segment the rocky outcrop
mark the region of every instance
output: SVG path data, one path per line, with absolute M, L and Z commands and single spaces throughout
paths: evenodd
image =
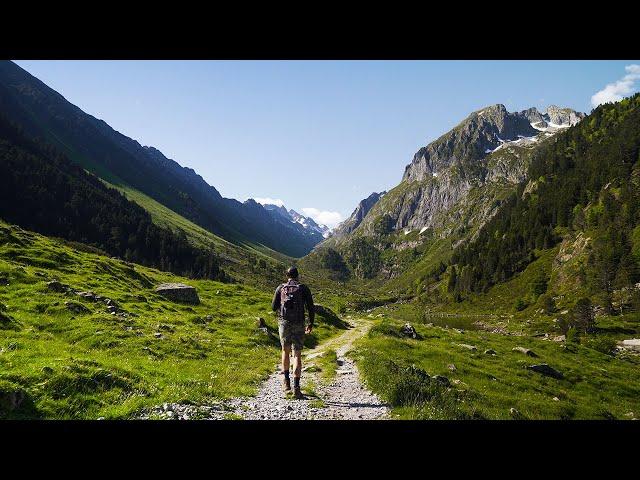
M 527 137 L 537 135 L 538 131 L 532 127 L 528 118 L 521 114 L 508 112 L 503 104 L 497 104 L 473 113 L 452 130 L 418 151 L 410 164 L 406 167 L 403 180 L 412 181 L 420 181 L 431 176 L 437 176 L 442 170 L 459 163 L 477 161 L 485 157 L 487 152 L 495 149 L 505 141 L 516 140 L 521 136 Z
M 199 304 L 200 302 L 197 292 L 195 288 L 181 283 L 166 283 L 158 286 L 155 291 L 161 295 L 173 301 L 192 304 Z
M 380 199 L 387 192 L 378 193 L 374 192 L 365 199 L 361 200 L 356 208 L 352 213 L 349 218 L 336 227 L 332 234 L 332 237 L 337 238 L 347 235 L 354 231 L 360 224 L 371 209 Z
M 406 168 L 401 184 L 385 194 L 383 198 L 375 198 L 373 205 L 361 204 L 351 217 L 336 230 L 337 235 L 343 235 L 348 240 L 354 232 L 369 236 L 376 236 L 376 226 L 381 218 L 388 216 L 392 230 L 417 229 L 420 233 L 432 228 L 442 237 L 450 235 L 454 229 L 475 232 L 494 215 L 505 190 L 525 181 L 532 154 L 536 147 L 563 129 L 575 124 L 585 115 L 570 109 L 551 106 L 544 114 L 534 108 L 512 113 L 507 111 L 504 105 L 496 104 L 473 113 L 452 130 L 419 150 Z

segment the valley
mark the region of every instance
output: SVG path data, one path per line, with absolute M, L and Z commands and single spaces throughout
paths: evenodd
M 416 151 L 395 188 L 366 196 L 334 230 L 283 206 L 225 198 L 194 171 L 120 133 L 82 110 L 11 62 L 0 63 L 0 419 L 327 419 L 502 420 L 637 419 L 640 414 L 640 187 L 640 94 L 598 106 L 589 115 L 559 106 L 510 112 L 499 103 L 472 112 L 452 129 Z M 292 400 L 279 391 L 277 320 L 269 305 L 288 265 L 297 265 L 317 304 L 316 327 L 305 339 L 304 400 Z M 194 286 L 199 302 L 187 303 L 163 296 L 155 289 L 166 282 Z

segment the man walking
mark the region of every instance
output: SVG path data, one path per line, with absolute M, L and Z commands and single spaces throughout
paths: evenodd
M 272 306 L 273 311 L 278 311 L 279 334 L 282 348 L 283 391 L 287 392 L 291 390 L 290 377 L 290 352 L 293 347 L 294 359 L 294 395 L 296 399 L 304 398 L 300 390 L 300 378 L 302 366 L 301 361 L 301 352 L 303 347 L 304 335 L 312 332 L 315 314 L 312 296 L 308 287 L 298 281 L 299 275 L 296 267 L 290 267 L 287 271 L 288 282 L 278 286 L 273 297 Z M 305 318 L 304 311 L 305 305 L 309 315 L 309 323 L 305 328 Z

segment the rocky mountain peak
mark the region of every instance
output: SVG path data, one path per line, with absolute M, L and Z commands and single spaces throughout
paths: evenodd
M 360 201 L 358 205 L 347 220 L 343 222 L 334 229 L 332 236 L 335 237 L 340 237 L 348 234 L 354 231 L 359 225 L 372 208 L 386 193 L 386 191 L 378 193 L 374 192 L 366 198 Z

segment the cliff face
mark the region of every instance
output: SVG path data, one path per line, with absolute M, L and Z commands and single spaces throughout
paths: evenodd
M 585 115 L 567 108 L 551 106 L 543 114 L 534 108 L 512 113 L 508 112 L 502 104 L 490 106 L 473 113 L 453 129 L 419 150 L 405 170 L 402 182 L 369 208 L 369 212 L 363 218 L 347 224 L 343 234 L 348 234 L 356 231 L 364 235 L 372 235 L 377 219 L 384 215 L 391 216 L 394 230 L 438 228 L 444 226 L 455 214 L 455 210 L 468 209 L 465 202 L 470 192 L 514 185 L 525 180 L 530 155 L 537 145 L 548 140 L 556 133 L 579 122 Z M 472 196 L 477 210 L 490 215 L 493 210 L 484 205 L 485 198 L 481 194 Z M 486 216 L 472 215 L 474 223 L 486 221 Z M 486 201 L 494 201 L 493 195 L 486 195 Z
M 331 237 L 337 239 L 348 235 L 356 229 L 371 209 L 383 196 L 386 192 L 377 193 L 375 192 L 368 197 L 360 201 L 358 205 L 347 220 L 343 222 L 332 232 Z

